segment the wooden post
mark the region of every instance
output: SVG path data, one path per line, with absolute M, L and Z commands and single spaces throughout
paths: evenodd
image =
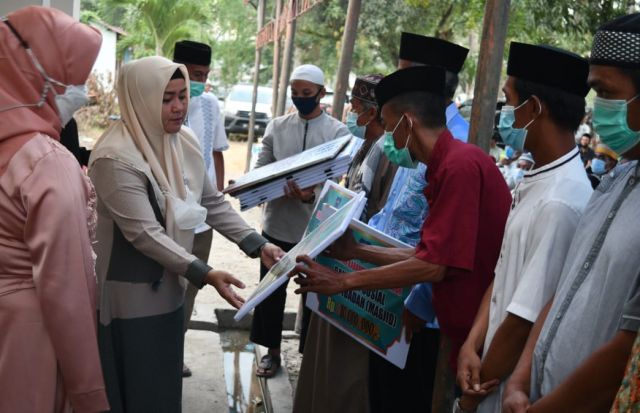
M 258 94 L 259 76 L 262 52 L 262 47 L 256 47 L 255 56 L 253 82 L 252 104 L 251 109 L 248 129 L 247 148 L 245 168 L 245 172 L 249 171 L 252 152 L 252 145 L 256 142 L 255 133 L 255 112 Z M 265 15 L 265 0 L 258 0 L 257 13 L 257 19 L 258 33 L 264 25 Z
M 343 34 L 341 55 L 335 84 L 332 108 L 332 116 L 341 121 L 345 100 L 344 98 L 348 87 L 348 78 L 352 63 L 352 58 L 355 42 L 358 23 L 361 7 L 361 0 L 349 0 L 348 9 L 345 24 L 345 29 Z
M 490 140 L 493 133 L 494 121 L 505 43 L 509 14 L 510 0 L 486 0 L 480 50 L 476 74 L 469 137 L 469 142 L 477 145 L 488 153 Z
M 286 95 L 289 84 L 289 80 L 293 55 L 296 26 L 296 19 L 294 15 L 296 4 L 296 0 L 292 0 L 290 3 L 288 21 L 287 25 L 282 65 L 280 71 L 280 77 L 278 91 L 278 97 L 276 110 L 274 117 L 283 115 L 285 110 L 286 102 Z
M 274 22 L 274 40 L 273 63 L 273 67 L 272 88 L 273 92 L 272 99 L 272 117 L 275 117 L 277 110 L 277 102 L 279 78 L 280 58 L 280 46 L 281 42 L 279 32 L 280 34 L 280 28 L 279 26 L 283 3 L 283 0 L 276 0 L 276 14 Z

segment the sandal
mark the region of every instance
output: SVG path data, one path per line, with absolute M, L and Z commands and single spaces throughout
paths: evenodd
M 256 371 L 256 375 L 259 377 L 271 378 L 276 374 L 281 364 L 281 360 L 279 356 L 275 356 L 268 354 L 262 357 L 257 367 Z

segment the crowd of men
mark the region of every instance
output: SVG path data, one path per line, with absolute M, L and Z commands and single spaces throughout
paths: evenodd
M 447 41 L 403 32 L 398 70 L 392 74 L 359 76 L 353 89 L 347 123 L 351 133 L 366 140 L 348 173 L 347 186 L 365 191 L 369 199 L 363 219 L 373 227 L 412 246 L 408 248 L 386 248 L 356 244 L 348 233 L 328 249 L 332 257 L 346 260 L 358 258 L 378 267 L 342 275 L 303 256 L 293 273 L 302 293 L 338 294 L 348 290 L 413 287 L 405 303 L 405 326 L 412 340 L 406 368 L 402 371 L 363 347 L 314 314 L 310 316 L 294 407 L 296 412 L 376 412 L 409 410 L 416 405 L 429 412 L 432 404 L 458 412 L 543 412 L 636 411 L 637 407 L 637 333 L 639 328 L 640 234 L 635 214 L 640 197 L 638 188 L 640 140 L 640 14 L 631 14 L 602 25 L 595 33 L 590 59 L 555 47 L 512 42 L 509 47 L 506 83 L 501 87 L 505 98 L 496 127 L 506 153 L 492 149 L 491 157 L 466 142 L 469 127 L 452 100 L 468 50 Z M 320 69 L 306 65 L 293 72 L 294 103 L 300 113 L 274 120 L 267 129 L 262 165 L 308 148 L 305 137 L 325 115 L 316 108 L 324 87 Z M 301 213 L 301 222 L 308 220 L 310 208 L 301 209 L 305 202 L 312 202 L 314 188 L 302 189 L 293 186 L 285 202 L 298 205 L 297 210 L 287 207 L 287 222 L 296 222 L 290 214 Z M 592 88 L 596 94 L 591 120 L 600 142 L 591 150 L 591 131 L 584 132 L 586 97 Z M 262 361 L 258 374 L 271 376 L 280 362 L 277 341 Z M 343 131 L 324 126 L 325 140 Z M 273 212 L 265 213 L 265 224 L 275 217 Z M 623 378 L 628 360 L 630 377 Z M 277 147 L 289 150 L 274 156 Z M 291 120 L 303 125 L 286 126 Z
M 348 291 L 410 287 L 403 314 L 404 335 L 410 346 L 404 370 L 391 364 L 303 306 L 300 351 L 304 354 L 292 409 L 298 413 L 431 411 L 438 412 L 640 412 L 640 186 L 640 12 L 606 22 L 595 31 L 589 59 L 556 47 L 511 42 L 495 134 L 488 154 L 467 142 L 469 127 L 453 100 L 469 49 L 445 40 L 402 32 L 397 70 L 389 74 L 363 74 L 355 81 L 344 123 L 327 114 L 319 103 L 326 93 L 324 72 L 314 64 L 300 65 L 290 76 L 291 97 L 296 110 L 267 124 L 256 166 L 262 167 L 348 134 L 363 140 L 343 181 L 347 189 L 365 192 L 368 201 L 359 219 L 373 228 L 403 242 L 408 247 L 390 248 L 357 243 L 349 231 L 323 252 L 334 259 L 366 261 L 376 267 L 341 274 L 302 255 L 290 275 L 304 300 L 307 292 L 333 295 Z M 235 308 L 244 302 L 230 286 L 245 287 L 229 273 L 207 266 L 214 228 L 235 242 L 248 256 L 261 258 L 260 278 L 301 240 L 318 198 L 320 187 L 303 188 L 289 179 L 283 197 L 264 204 L 261 236 L 245 223 L 224 198 L 224 152 L 228 147 L 216 96 L 205 92 L 212 56 L 210 46 L 189 40 L 176 43 L 173 61 L 155 56 L 125 65 L 118 82 L 122 118 L 104 134 L 89 160 L 89 181 L 59 141 L 61 126 L 73 135 L 71 116 L 86 100 L 81 87 L 97 54 L 101 38 L 94 30 L 48 8 L 25 8 L 0 20 L 1 85 L 0 130 L 0 250 L 8 257 L 0 265 L 0 411 L 177 411 L 181 410 L 182 378 L 192 374 L 183 362 L 183 338 L 198 290 L 209 283 Z M 250 340 L 269 349 L 257 364 L 256 375 L 269 378 L 278 373 L 286 288 L 285 284 L 254 310 Z M 95 298 L 95 266 L 90 243 L 97 224 L 99 242 L 95 245 L 100 299 Z M 59 33 L 58 50 L 48 46 L 49 33 Z M 594 91 L 593 109 L 586 113 L 586 95 Z M 42 371 L 37 378 L 30 373 L 34 359 Z M 77 152 L 77 161 L 86 162 L 86 154 Z M 83 39 L 84 53 L 73 45 Z
M 358 258 L 377 264 L 378 268 L 340 275 L 302 256 L 296 269 L 299 292 L 339 293 L 351 289 L 414 287 L 405 303 L 405 324 L 412 344 L 404 371 L 375 355 L 325 321 L 304 309 L 300 350 L 304 355 L 293 410 L 301 412 L 385 412 L 406 410 L 420 404 L 425 411 L 449 405 L 457 412 L 511 412 L 608 411 L 620 386 L 627 361 L 637 362 L 637 351 L 631 352 L 638 328 L 638 222 L 632 218 L 640 195 L 635 189 L 640 151 L 640 104 L 634 100 L 640 92 L 640 15 L 632 14 L 605 24 L 595 33 L 590 60 L 556 47 L 511 42 L 508 55 L 507 80 L 501 88 L 506 100 L 498 116 L 490 157 L 466 142 L 469 130 L 453 99 L 468 50 L 451 42 L 411 33 L 402 33 L 397 71 L 389 75 L 373 74 L 358 76 L 352 91 L 346 126 L 322 111 L 319 102 L 326 92 L 323 71 L 310 63 L 294 69 L 291 78 L 292 100 L 297 110 L 268 123 L 257 168 L 349 133 L 364 140 L 344 182 L 347 188 L 367 193 L 367 205 L 361 219 L 377 229 L 412 246 L 403 250 L 356 245 L 347 235 L 330 248 L 330 255 L 342 259 Z M 301 188 L 289 181 L 285 197 L 270 202 L 264 207 L 262 235 L 287 252 L 299 241 L 312 212 L 318 188 Z M 272 377 L 279 367 L 286 284 L 256 309 L 250 339 L 269 348 L 257 367 L 257 376 Z M 187 63 L 193 86 L 200 80 L 192 67 L 199 59 L 205 67 L 212 56 L 200 56 L 193 41 L 176 44 L 176 57 L 184 47 L 194 48 L 177 62 Z M 615 408 L 636 401 L 627 389 L 622 389 Z M 586 96 L 591 88 L 596 94 L 593 112 L 585 116 Z M 623 382 L 633 392 L 636 376 Z M 213 144 L 201 141 L 206 154 Z M 596 145 L 591 142 L 594 132 L 600 137 Z M 261 266 L 261 280 L 268 271 Z

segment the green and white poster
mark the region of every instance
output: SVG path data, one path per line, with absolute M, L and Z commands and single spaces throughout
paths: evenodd
M 309 293 L 306 304 L 309 308 L 365 346 L 400 368 L 404 368 L 410 344 L 404 340 L 403 333 L 402 314 L 404 310 L 404 302 L 410 291 L 410 287 L 400 289 L 370 290 L 365 291 L 359 290 L 349 291 L 331 296 Z M 339 208 L 353 198 L 356 194 L 343 188 L 332 182 L 327 182 L 306 231 L 312 231 Z M 384 234 L 355 219 L 348 225 L 356 242 L 371 245 L 393 247 L 407 247 L 409 246 Z M 316 261 L 338 272 L 351 272 L 375 267 L 376 265 L 358 260 L 342 261 L 319 255 Z
M 353 217 L 361 215 L 365 202 L 364 194 L 358 194 L 331 215 L 321 222 L 311 231 L 304 236 L 302 240 L 274 265 L 260 282 L 254 291 L 234 316 L 235 321 L 239 321 L 262 301 L 288 280 L 288 275 L 296 265 L 296 258 L 301 255 L 307 255 L 313 259 L 344 233 Z

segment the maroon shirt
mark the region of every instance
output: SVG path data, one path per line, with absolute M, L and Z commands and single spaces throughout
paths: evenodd
M 483 296 L 494 277 L 494 271 L 499 255 L 505 226 L 511 203 L 511 195 L 503 177 L 490 157 L 477 147 L 455 140 L 447 129 L 438 138 L 429 162 L 427 176 L 428 185 L 424 192 L 429 205 L 429 213 L 421 229 L 421 240 L 416 248 L 416 257 L 422 260 L 447 267 L 443 281 L 432 283 L 434 308 L 442 332 L 452 341 L 452 360 L 454 365 L 460 347 L 468 335 Z

